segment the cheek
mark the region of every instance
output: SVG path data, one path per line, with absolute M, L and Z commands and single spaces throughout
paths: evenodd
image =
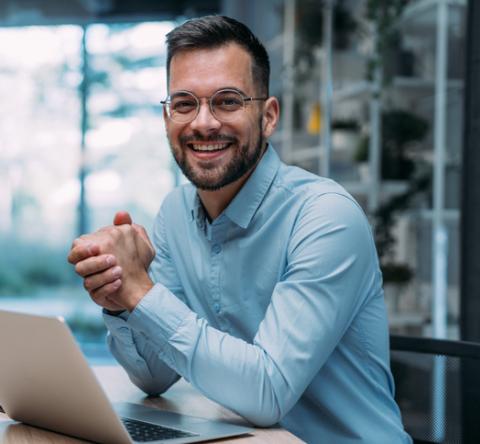
M 179 129 L 174 126 L 176 125 L 172 125 L 166 124 L 166 134 L 169 141 L 171 145 L 173 145 L 177 146 L 179 143 L 179 137 L 180 133 Z

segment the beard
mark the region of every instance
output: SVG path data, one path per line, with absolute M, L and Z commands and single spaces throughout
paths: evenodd
M 210 191 L 215 191 L 238 180 L 251 170 L 256 164 L 260 158 L 263 152 L 264 139 L 261 130 L 261 119 L 259 122 L 259 135 L 252 151 L 250 148 L 250 144 L 245 144 L 238 147 L 238 141 L 235 137 L 224 135 L 217 135 L 206 137 L 198 135 L 194 136 L 186 136 L 180 137 L 180 147 L 175 147 L 169 139 L 172 153 L 177 164 L 187 179 L 198 189 Z M 237 144 L 237 148 L 231 160 L 225 165 L 216 166 L 214 162 L 204 161 L 202 167 L 193 167 L 184 152 L 189 149 L 186 145 L 193 140 L 205 142 L 228 142 L 233 144 Z

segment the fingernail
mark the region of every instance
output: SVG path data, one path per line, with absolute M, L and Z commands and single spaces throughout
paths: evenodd
M 113 256 L 107 256 L 106 258 L 106 262 L 108 266 L 112 266 L 114 264 L 114 260 Z
M 117 266 L 113 268 L 112 272 L 113 276 L 117 277 L 121 276 L 121 274 L 122 270 L 120 266 Z

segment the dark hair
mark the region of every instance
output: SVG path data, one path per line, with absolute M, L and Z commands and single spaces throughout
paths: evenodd
M 171 60 L 175 54 L 184 51 L 199 49 L 207 49 L 219 47 L 231 43 L 235 43 L 241 46 L 249 53 L 252 58 L 252 75 L 259 88 L 261 94 L 268 95 L 269 87 L 270 64 L 267 52 L 263 45 L 247 26 L 229 17 L 212 15 L 189 20 L 177 27 L 167 34 L 166 38 L 167 48 L 167 78 L 169 78 Z

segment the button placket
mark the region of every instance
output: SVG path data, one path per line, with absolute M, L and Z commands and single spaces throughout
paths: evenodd
M 211 297 L 212 309 L 216 315 L 220 315 L 222 309 L 221 302 L 220 273 L 222 254 L 221 256 L 222 249 L 222 245 L 221 243 L 224 230 L 223 223 L 213 224 L 211 227 L 211 248 L 210 250 L 211 270 L 210 293 Z

